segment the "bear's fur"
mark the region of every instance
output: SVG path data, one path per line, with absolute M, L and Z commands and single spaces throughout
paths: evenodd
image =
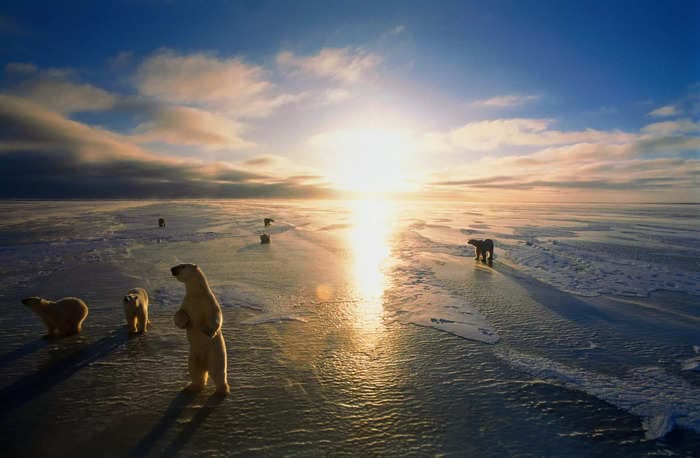
M 127 294 L 123 299 L 123 303 L 126 321 L 130 333 L 145 333 L 150 326 L 150 322 L 148 316 L 149 299 L 147 291 L 142 288 L 134 288 L 129 290 Z
M 481 255 L 483 261 L 486 262 L 487 260 L 486 255 L 488 252 L 489 256 L 488 261 L 489 265 L 492 265 L 493 259 L 493 255 L 494 245 L 492 239 L 479 240 L 473 239 L 468 240 L 468 244 L 475 246 L 476 254 L 475 258 L 477 261 Z
M 22 300 L 22 303 L 29 308 L 40 317 L 47 327 L 47 333 L 46 337 L 62 337 L 72 335 L 81 332 L 82 325 L 88 314 L 88 308 L 84 301 L 78 298 L 72 297 L 68 297 L 53 301 L 38 297 L 30 297 Z
M 171 268 L 172 275 L 185 284 L 186 292 L 180 308 L 173 318 L 177 327 L 186 330 L 190 346 L 189 367 L 191 382 L 184 390 L 196 392 L 201 390 L 205 387 L 209 374 L 216 385 L 216 395 L 227 395 L 230 390 L 227 380 L 227 356 L 224 338 L 222 332 L 223 317 L 219 303 L 209 286 L 206 277 L 200 268 L 194 264 L 181 264 Z

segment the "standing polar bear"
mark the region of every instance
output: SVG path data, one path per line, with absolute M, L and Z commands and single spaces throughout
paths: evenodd
M 145 333 L 150 325 L 148 314 L 149 299 L 147 291 L 142 288 L 134 288 L 129 290 L 123 299 L 123 303 L 126 321 L 130 333 Z
M 219 303 L 210 288 L 202 270 L 196 264 L 181 264 L 171 268 L 172 275 L 185 284 L 186 292 L 180 308 L 174 317 L 175 325 L 182 329 L 186 329 L 188 340 L 190 345 L 189 368 L 191 383 L 184 390 L 196 392 L 201 391 L 207 383 L 208 374 L 211 376 L 216 386 L 216 395 L 225 395 L 231 392 L 227 380 L 227 359 L 225 343 L 222 332 L 223 317 Z
M 47 333 L 46 337 L 62 337 L 80 333 L 82 325 L 88 314 L 88 308 L 84 301 L 78 298 L 72 297 L 68 297 L 53 301 L 38 297 L 30 297 L 22 300 L 22 303 L 29 308 L 40 317 L 47 327 Z

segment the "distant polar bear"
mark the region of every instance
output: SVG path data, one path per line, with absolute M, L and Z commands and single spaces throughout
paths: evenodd
M 82 325 L 88 314 L 88 308 L 84 301 L 78 298 L 72 297 L 68 297 L 53 301 L 38 297 L 30 297 L 22 300 L 22 303 L 27 306 L 42 319 L 47 328 L 47 333 L 46 337 L 63 337 L 79 333 L 82 329 Z
M 481 240 L 473 239 L 468 240 L 468 244 L 475 246 L 476 255 L 475 259 L 478 260 L 481 255 L 483 262 L 487 261 L 486 255 L 489 254 L 488 262 L 491 266 L 493 261 L 494 242 L 490 239 Z
M 216 395 L 226 395 L 231 391 L 227 379 L 227 357 L 225 343 L 222 332 L 223 317 L 219 303 L 210 288 L 202 270 L 196 264 L 181 264 L 171 268 L 172 275 L 185 284 L 186 292 L 180 308 L 174 317 L 174 322 L 179 328 L 186 329 L 190 346 L 189 367 L 191 382 L 184 390 L 196 392 L 202 390 L 207 382 L 208 375 L 210 374 L 216 386 Z
M 147 291 L 142 288 L 132 288 L 123 299 L 123 303 L 126 321 L 130 333 L 145 333 L 150 325 L 148 314 L 149 299 Z

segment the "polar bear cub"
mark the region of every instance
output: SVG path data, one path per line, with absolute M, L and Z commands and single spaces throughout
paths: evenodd
M 209 286 L 206 277 L 200 268 L 194 264 L 181 264 L 171 268 L 172 275 L 185 284 L 186 292 L 180 308 L 174 316 L 174 321 L 177 327 L 186 330 L 190 348 L 190 353 L 188 362 L 191 382 L 184 390 L 189 391 L 201 391 L 207 383 L 207 379 L 210 374 L 216 386 L 216 395 L 225 395 L 231 392 L 227 380 L 227 355 L 222 330 L 223 317 L 219 303 Z
M 82 325 L 88 314 L 88 308 L 84 301 L 78 298 L 72 297 L 68 297 L 53 301 L 38 297 L 30 297 L 22 300 L 22 303 L 29 308 L 40 317 L 47 327 L 47 333 L 46 337 L 63 337 L 79 333 L 82 329 Z
M 126 321 L 130 333 L 145 333 L 150 325 L 148 314 L 149 299 L 147 291 L 142 288 L 134 288 L 129 290 L 123 299 L 123 303 Z

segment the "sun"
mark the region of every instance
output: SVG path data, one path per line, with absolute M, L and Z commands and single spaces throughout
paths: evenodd
M 339 130 L 317 136 L 314 141 L 323 155 L 324 168 L 328 177 L 337 189 L 368 194 L 379 194 L 410 191 L 413 185 L 407 174 L 412 155 L 413 145 L 410 137 L 406 132 L 396 129 L 368 129 Z

